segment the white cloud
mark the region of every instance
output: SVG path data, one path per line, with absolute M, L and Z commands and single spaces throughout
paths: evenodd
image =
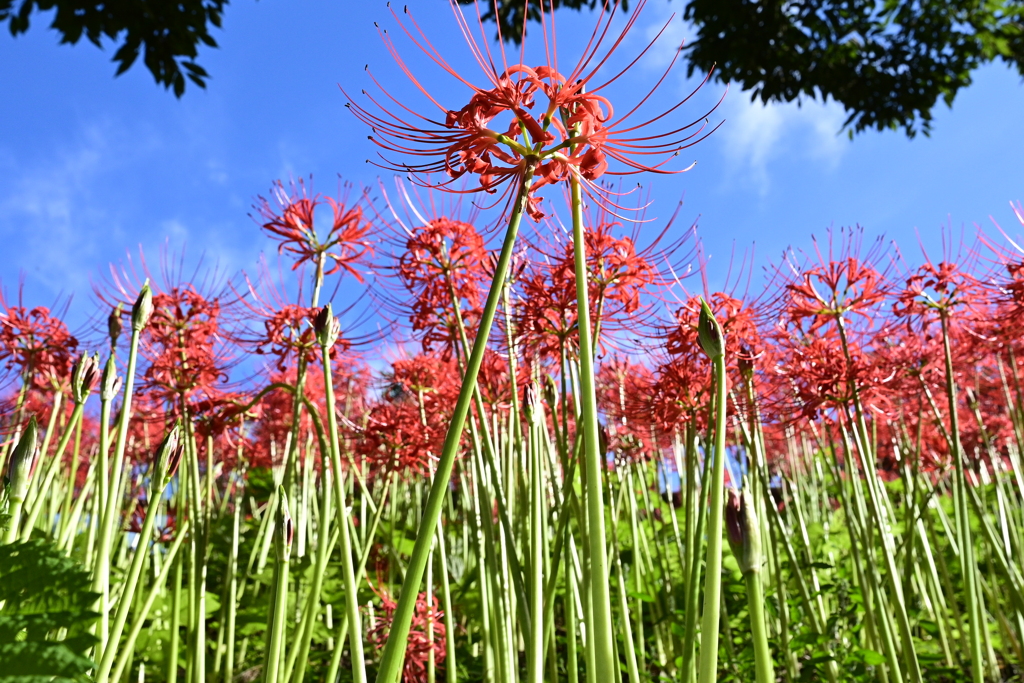
M 790 161 L 801 160 L 817 164 L 826 171 L 835 170 L 848 148 L 847 139 L 838 133 L 846 117 L 842 108 L 837 102 L 805 101 L 802 106 L 793 103 L 763 105 L 759 100 L 751 102 L 748 94 L 734 90 L 726 98 L 721 110 L 726 121 L 719 133 L 727 156 L 733 165 L 746 174 L 746 179 L 755 185 L 761 195 L 766 195 L 771 190 L 773 162 L 783 157 Z
M 683 21 L 682 17 L 685 4 L 682 0 L 670 0 L 670 2 L 660 2 L 645 8 L 647 24 L 644 34 L 645 43 L 653 40 L 661 33 L 654 45 L 644 58 L 643 63 L 647 68 L 661 70 L 668 66 L 676 56 L 680 46 L 689 43 L 696 34 L 693 26 Z M 676 67 L 685 67 L 685 60 L 678 60 Z
M 33 277 L 55 292 L 69 292 L 87 287 L 97 248 L 96 233 L 82 227 L 110 219 L 106 214 L 86 201 L 94 178 L 101 172 L 110 153 L 108 142 L 101 126 L 93 126 L 84 130 L 78 142 L 71 148 L 59 151 L 48 162 L 31 166 L 19 164 L 13 157 L 9 157 L 10 177 L 14 180 L 5 186 L 0 198 L 0 232 L 5 242 L 16 250 L 9 263 L 31 272 Z

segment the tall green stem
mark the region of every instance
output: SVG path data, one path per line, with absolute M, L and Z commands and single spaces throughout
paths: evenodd
M 329 331 L 321 336 L 321 343 L 327 410 L 330 451 L 339 508 L 338 521 L 340 535 L 343 577 L 345 586 L 346 612 L 350 627 L 350 648 L 354 683 L 365 683 L 366 679 L 361 620 L 359 612 L 358 591 L 353 564 L 352 546 L 349 525 L 349 510 L 345 498 L 345 476 L 341 465 L 340 450 L 335 398 L 329 353 L 333 342 Z M 334 324 L 332 315 L 330 325 Z
M 723 352 L 712 357 L 716 397 L 716 418 L 714 456 L 711 485 L 711 497 L 707 530 L 706 566 L 699 666 L 699 683 L 715 683 L 717 672 L 721 589 L 724 477 L 727 397 L 726 372 L 723 340 Z
M 602 475 L 605 465 L 599 443 L 594 365 L 588 291 L 588 274 L 582 209 L 581 184 L 574 174 L 570 179 L 577 302 L 577 324 L 579 340 L 579 361 L 580 407 L 584 438 L 585 476 L 589 547 L 590 585 L 593 603 L 592 622 L 588 624 L 588 641 L 592 636 L 595 648 L 595 680 L 610 680 L 618 676 L 618 666 L 614 659 L 614 638 L 609 583 L 605 580 L 609 575 L 606 540 Z
M 983 683 L 984 677 L 981 630 L 981 620 L 973 542 L 971 536 L 966 490 L 966 479 L 960 442 L 956 384 L 952 360 L 947 312 L 943 311 L 941 317 L 950 427 L 950 443 L 955 470 L 953 491 L 957 539 L 960 549 L 960 563 L 966 594 L 967 619 L 969 626 L 971 661 L 971 676 L 973 683 Z
M 391 631 L 383 652 L 376 683 L 398 683 L 414 611 L 428 556 L 439 518 L 468 413 L 496 311 L 502 292 L 518 231 L 527 203 L 537 160 L 531 156 L 527 161 L 519 193 L 513 205 L 508 227 L 470 357 L 463 382 L 431 486 L 423 516 L 392 623 Z

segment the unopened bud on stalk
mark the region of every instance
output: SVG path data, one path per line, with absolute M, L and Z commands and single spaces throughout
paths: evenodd
M 753 374 L 756 356 L 753 351 L 749 346 L 743 345 L 737 355 L 737 360 L 738 368 L 742 376 L 746 379 L 750 379 Z
M 154 462 L 153 476 L 159 481 L 167 482 L 173 477 L 181 460 L 184 448 L 184 444 L 180 441 L 180 423 L 176 423 L 166 435 L 158 448 Z
M 122 304 L 119 302 L 109 315 L 108 320 L 108 331 L 110 342 L 110 347 L 112 351 L 116 348 L 118 339 L 122 330 L 122 322 L 121 318 L 122 312 Z
M 331 303 L 328 303 L 317 312 L 313 322 L 315 332 L 320 343 L 328 348 L 333 347 L 340 335 L 340 322 L 332 313 Z
M 11 456 L 8 472 L 10 483 L 10 495 L 12 502 L 21 503 L 27 494 L 30 479 L 38 454 L 37 443 L 38 433 L 36 420 L 34 416 L 30 420 Z
M 701 308 L 698 325 L 698 334 L 699 342 L 704 352 L 712 359 L 723 356 L 725 351 L 725 341 L 723 331 L 706 301 L 701 298 Z
M 278 493 L 279 502 L 277 520 L 277 532 L 280 536 L 279 559 L 286 562 L 290 559 L 291 549 L 294 536 L 294 524 L 288 508 L 287 496 L 283 486 L 279 486 Z
M 132 326 L 134 331 L 141 331 L 148 323 L 153 311 L 153 301 L 152 292 L 147 281 L 142 288 L 133 307 L 132 314 Z
M 542 414 L 541 393 L 538 384 L 534 383 L 526 386 L 524 390 L 524 405 L 528 419 L 531 423 L 536 420 L 540 420 Z
M 550 410 L 554 410 L 556 403 L 558 392 L 553 378 L 549 375 L 544 375 L 544 382 L 543 393 L 544 399 Z
M 101 395 L 101 399 L 108 402 L 113 400 L 115 396 L 119 393 L 121 386 L 121 379 L 117 374 L 116 365 L 112 354 L 108 359 L 102 375 Z
M 749 489 L 745 488 L 742 492 L 730 489 L 724 512 L 727 535 L 732 551 L 743 574 L 760 571 L 762 562 L 760 530 L 754 507 L 754 501 Z
M 85 353 L 75 364 L 72 371 L 72 392 L 75 403 L 80 404 L 85 402 L 93 389 L 99 376 L 99 355 L 91 356 Z

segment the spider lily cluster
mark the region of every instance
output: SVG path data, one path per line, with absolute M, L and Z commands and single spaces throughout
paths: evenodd
M 382 165 L 411 174 L 390 189 L 322 195 L 304 181 L 257 201 L 255 218 L 297 280 L 196 273 L 187 278 L 170 262 L 159 277 L 124 269 L 97 288 L 98 323 L 72 334 L 59 311 L 0 298 L 0 468 L 6 475 L 0 524 L 0 673 L 89 680 L 300 681 L 672 681 L 1010 681 L 1024 672 L 1024 469 L 1024 351 L 1016 331 L 1024 311 L 1024 255 L 985 236 L 914 269 L 880 241 L 864 245 L 859 231 L 840 231 L 806 254 L 788 250 L 762 283 L 692 296 L 678 274 L 706 267 L 692 230 L 625 218 L 621 197 L 599 181 L 604 175 L 671 171 L 676 152 L 707 134 L 703 124 L 671 125 L 676 107 L 634 123 L 639 105 L 618 118 L 598 76 L 636 24 L 642 1 L 615 32 L 604 13 L 575 68 L 559 73 L 552 25 L 544 25 L 548 64 L 530 67 L 495 55 L 454 5 L 454 16 L 488 82 L 477 88 L 451 68 L 411 17 L 395 14 L 404 36 L 472 92 L 468 104 L 425 116 L 389 97 L 350 106 L 383 150 Z M 564 189 L 566 224 L 541 202 L 546 184 Z M 468 196 L 497 193 L 502 218 L 489 222 Z M 30 572 L 55 583 L 32 597 Z M 420 86 L 388 35 L 381 34 L 404 70 Z

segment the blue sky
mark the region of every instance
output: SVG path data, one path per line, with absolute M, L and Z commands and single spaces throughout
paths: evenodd
M 373 23 L 396 29 L 384 1 L 240 0 L 228 7 L 218 49 L 204 49 L 199 62 L 213 75 L 206 92 L 192 87 L 180 101 L 156 86 L 141 64 L 115 80 L 111 48 L 58 46 L 46 15 L 35 15 L 33 28 L 21 38 L 0 35 L 0 130 L 0 239 L 4 245 L 0 281 L 10 297 L 24 275 L 26 304 L 49 304 L 61 295 L 75 294 L 71 320 L 80 321 L 91 311 L 91 285 L 140 246 L 154 262 L 164 244 L 232 272 L 252 269 L 261 251 L 274 251 L 249 215 L 255 195 L 265 194 L 274 180 L 313 174 L 317 190 L 333 191 L 338 173 L 351 182 L 374 185 L 380 172 L 364 161 L 374 153 L 364 128 L 345 109 L 340 84 L 352 93 L 371 86 L 364 63 L 403 100 L 422 106 L 384 50 Z M 952 110 L 937 108 L 933 135 L 910 140 L 898 132 L 860 134 L 852 141 L 838 132 L 845 115 L 835 103 L 761 107 L 734 87 L 711 120 L 726 122 L 711 138 L 686 152 L 699 162 L 692 172 L 645 181 L 656 201 L 649 214 L 668 218 L 682 198 L 681 228 L 697 218 L 711 262 L 712 281 L 723 275 L 734 243 L 741 251 L 755 243 L 759 263 L 775 259 L 787 245 L 809 246 L 811 234 L 822 235 L 829 226 L 863 225 L 869 234 L 895 238 L 906 254 L 917 254 L 917 235 L 934 248 L 941 226 L 990 225 L 990 215 L 1015 234 L 1019 231 L 1008 201 L 1023 199 L 1024 91 L 1018 76 L 1000 65 L 977 71 L 975 84 L 960 94 Z M 465 50 L 444 0 L 412 0 L 409 5 L 426 32 L 455 64 L 467 65 Z M 617 102 L 632 103 L 655 82 L 675 42 L 689 33 L 677 14 L 662 48 L 653 52 L 615 92 Z M 466 90 L 438 72 L 396 35 L 396 41 L 437 98 L 456 110 L 467 101 Z M 616 59 L 631 58 L 682 3 L 650 0 L 637 30 Z M 560 55 L 573 62 L 580 41 L 594 24 L 592 15 L 558 14 Z M 649 111 L 667 108 L 693 87 L 681 64 L 659 89 Z M 679 119 L 689 121 L 723 93 L 721 84 L 710 84 Z

